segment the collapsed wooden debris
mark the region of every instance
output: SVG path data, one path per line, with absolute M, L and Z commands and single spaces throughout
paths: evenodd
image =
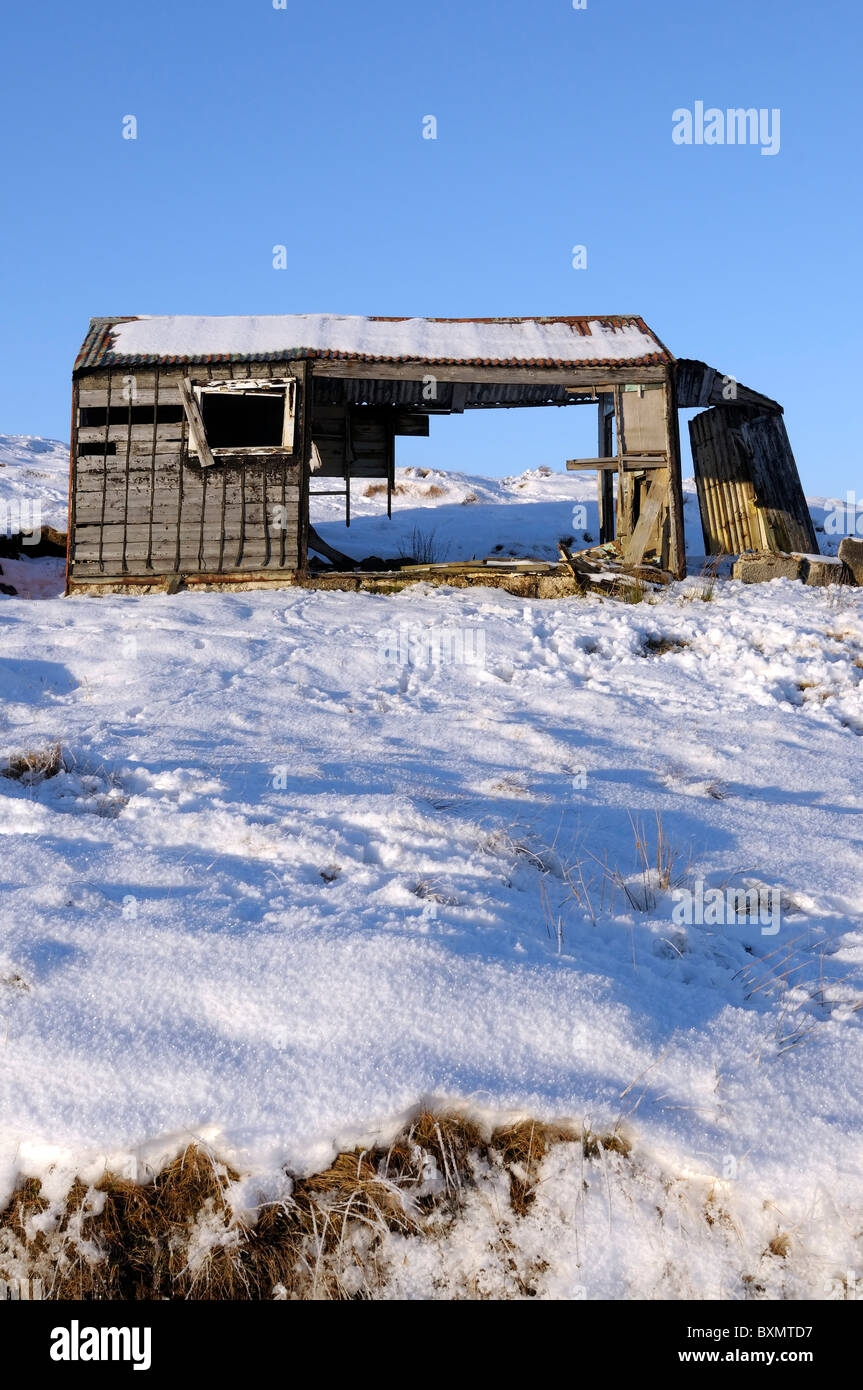
M 674 576 L 656 562 L 639 565 L 628 564 L 622 557 L 621 548 L 616 541 L 574 553 L 561 541 L 558 546 L 564 563 L 571 575 L 585 586 L 590 584 L 601 585 L 627 584 L 651 589 L 666 586 L 673 581 Z

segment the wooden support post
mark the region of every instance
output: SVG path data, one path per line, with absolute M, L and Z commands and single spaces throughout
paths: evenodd
M 614 480 L 611 472 L 600 471 L 597 480 L 599 515 L 599 540 L 601 544 L 609 543 L 614 539 L 615 531 L 614 504 Z M 602 456 L 610 456 L 612 448 L 613 398 L 604 393 L 599 399 L 599 412 L 598 453 Z
M 392 519 L 392 499 L 395 480 L 395 436 L 393 419 L 388 419 L 384 427 L 386 432 L 387 468 L 387 513 L 388 519 Z
M 634 530 L 636 518 L 636 495 L 637 483 L 633 475 L 625 472 L 623 464 L 623 457 L 625 446 L 623 411 L 621 398 L 622 390 L 620 386 L 615 386 L 613 393 L 618 469 L 618 484 L 616 526 L 617 538 L 621 546 L 625 549 Z
M 295 422 L 295 438 L 298 442 L 300 453 L 300 488 L 298 530 L 298 566 L 300 571 L 306 572 L 308 561 L 308 540 L 310 527 L 309 500 L 312 447 L 312 419 L 314 382 L 309 359 L 302 359 L 301 374 L 298 386 L 299 400 L 298 404 L 299 420 Z
M 682 471 L 675 369 L 670 367 L 666 374 L 665 403 L 666 411 L 669 479 L 668 496 L 669 521 L 668 526 L 668 557 L 667 568 L 678 580 L 686 576 L 686 560 L 682 481 Z

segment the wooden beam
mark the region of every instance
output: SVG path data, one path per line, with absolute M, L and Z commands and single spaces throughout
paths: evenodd
M 321 538 L 315 528 L 310 525 L 308 529 L 308 548 L 330 560 L 338 568 L 352 570 L 357 567 L 357 561 L 344 553 L 331 546 Z
M 603 458 L 572 459 L 566 461 L 566 467 L 568 471 L 595 470 L 617 470 L 618 462 L 617 458 L 605 457 Z
M 622 460 L 623 470 L 631 472 L 667 467 L 667 459 L 665 455 L 650 454 L 640 455 L 624 455 Z M 619 461 L 615 456 L 602 458 L 566 460 L 566 468 L 571 471 L 592 470 L 609 470 L 618 471 Z
M 420 381 L 430 376 L 441 382 L 494 383 L 540 385 L 548 383 L 573 386 L 578 391 L 580 383 L 587 386 L 596 385 L 598 390 L 611 391 L 616 384 L 646 384 L 665 381 L 666 368 L 661 365 L 636 366 L 622 362 L 619 368 L 578 366 L 543 368 L 538 367 L 453 365 L 422 361 L 408 363 L 360 362 L 335 359 L 316 359 L 311 364 L 314 376 L 366 380 L 397 380 Z
M 215 461 L 208 444 L 204 425 L 200 410 L 189 380 L 184 377 L 179 379 L 177 383 L 189 428 L 190 437 L 194 450 L 198 456 L 201 467 L 212 467 Z

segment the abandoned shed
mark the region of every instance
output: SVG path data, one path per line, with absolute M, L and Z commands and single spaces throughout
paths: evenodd
M 189 584 L 288 583 L 308 578 L 311 553 L 333 555 L 310 525 L 309 500 L 316 492 L 341 495 L 350 525 L 351 482 L 382 478 L 391 512 L 397 436 L 428 435 L 431 417 L 482 409 L 593 406 L 598 414 L 598 456 L 567 461 L 567 467 L 597 472 L 601 538 L 631 567 L 651 562 L 678 578 L 686 573 L 678 408 L 704 407 L 689 426 L 707 555 L 765 549 L 818 551 L 779 405 L 695 360 L 677 360 L 640 318 L 632 316 L 470 320 L 297 316 L 99 318 L 92 321 L 74 369 L 67 592 L 163 584 L 176 575 Z

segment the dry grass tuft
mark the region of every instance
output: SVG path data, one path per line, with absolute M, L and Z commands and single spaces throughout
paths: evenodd
M 631 1152 L 631 1144 L 617 1131 L 600 1135 L 588 1131 L 581 1137 L 584 1151 L 586 1158 L 599 1158 L 603 1152 L 615 1152 L 626 1158 Z
M 628 577 L 616 580 L 608 586 L 607 592 L 608 596 L 628 605 L 635 605 L 647 601 L 650 591 L 646 583 L 640 579 L 629 579 Z
M 387 483 L 379 483 L 377 484 L 369 484 L 363 491 L 363 496 L 368 498 L 387 493 Z M 406 490 L 402 485 L 397 484 L 392 487 L 391 492 L 393 496 L 403 495 Z
M 791 1238 L 789 1234 L 784 1232 L 779 1232 L 769 1243 L 768 1248 L 768 1252 L 776 1257 L 784 1259 L 788 1256 L 791 1246 Z
M 690 644 L 684 640 L 676 638 L 660 637 L 647 637 L 642 645 L 641 654 L 645 656 L 658 656 L 677 651 L 687 648 Z
M 435 530 L 427 531 L 419 527 L 414 527 L 411 534 L 409 545 L 409 562 L 416 564 L 432 564 L 440 561 L 440 551 L 435 536 Z
M 586 1156 L 600 1158 L 605 1150 L 628 1154 L 628 1145 L 616 1134 L 599 1136 L 526 1120 L 496 1130 L 489 1139 L 475 1123 L 460 1115 L 423 1112 L 388 1146 L 340 1153 L 326 1170 L 296 1180 L 287 1199 L 263 1205 L 249 1223 L 230 1208 L 230 1186 L 238 1176 L 202 1147 L 192 1145 L 148 1183 L 140 1184 L 108 1173 L 92 1188 L 77 1181 L 63 1203 L 50 1203 L 37 1180 L 25 1181 L 0 1217 L 0 1279 L 24 1276 L 41 1281 L 46 1298 L 67 1300 L 361 1299 L 375 1297 L 389 1280 L 390 1236 L 432 1239 L 448 1229 L 488 1168 L 508 1173 L 512 1219 L 524 1217 L 536 1197 L 542 1161 L 557 1144 L 580 1142 Z
M 10 757 L 0 769 L 0 776 L 31 786 L 55 776 L 65 767 L 62 749 L 59 743 L 52 743 L 41 749 L 36 749 Z
M 563 1143 L 577 1142 L 579 1137 L 576 1133 L 563 1127 L 546 1125 L 535 1121 L 523 1121 L 513 1125 L 499 1129 L 492 1134 L 491 1147 L 498 1152 L 504 1165 L 509 1171 L 511 1207 L 517 1216 L 524 1216 L 535 1198 L 538 1184 L 538 1168 L 553 1146 Z

